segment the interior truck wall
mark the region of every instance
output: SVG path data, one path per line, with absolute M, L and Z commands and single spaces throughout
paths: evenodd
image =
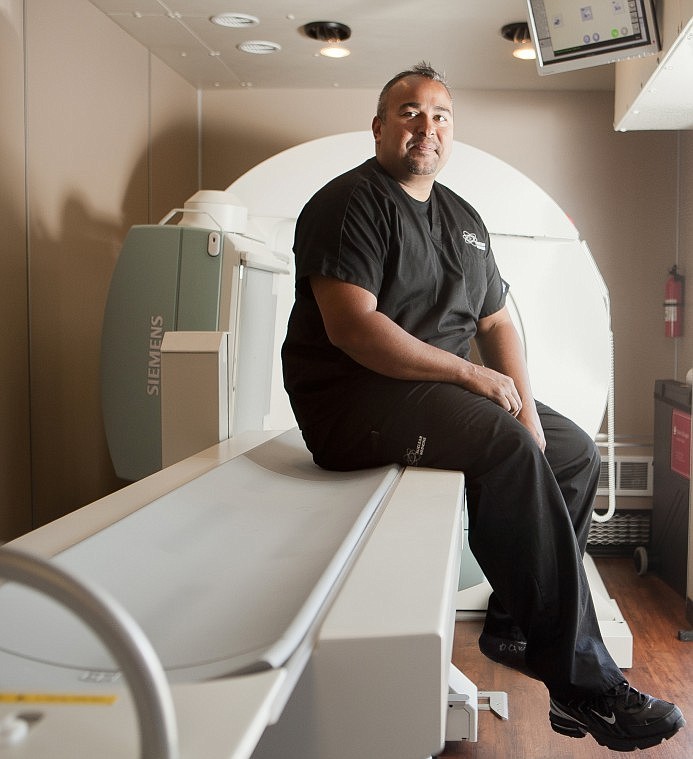
M 374 110 L 377 90 L 207 91 L 201 95 L 201 167 L 198 163 L 198 92 L 128 36 L 86 0 L 7 0 L 0 9 L 0 142 L 1 281 L 0 396 L 0 542 L 91 501 L 119 487 L 110 463 L 101 422 L 98 355 L 103 308 L 111 272 L 127 229 L 134 224 L 156 222 L 171 208 L 177 207 L 200 186 L 220 190 L 259 161 L 300 142 L 333 133 L 368 128 Z M 455 90 L 457 138 L 498 156 L 535 180 L 569 213 L 590 246 L 610 291 L 616 346 L 616 421 L 619 434 L 651 434 L 654 379 L 684 373 L 693 363 L 693 308 L 686 312 L 686 337 L 678 346 L 664 337 L 662 299 L 667 270 L 674 261 L 678 231 L 680 261 L 693 279 L 693 139 L 690 133 L 656 132 L 614 133 L 612 92 L 480 92 Z
M 101 419 L 99 379 L 99 350 L 102 316 L 110 277 L 124 235 L 132 224 L 155 222 L 197 189 L 197 92 L 85 0 L 62 0 L 53 4 L 40 0 L 11 0 L 0 8 L 0 140 L 0 197 L 3 228 L 0 261 L 2 280 L 0 351 L 1 404 L 0 449 L 0 542 L 84 505 L 118 487 L 107 450 Z

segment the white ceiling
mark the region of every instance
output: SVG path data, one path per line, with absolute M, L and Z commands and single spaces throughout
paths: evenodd
M 519 61 L 511 56 L 512 44 L 501 37 L 500 30 L 505 23 L 527 20 L 526 0 L 284 0 L 90 0 L 123 29 L 199 89 L 252 87 L 259 88 L 379 88 L 394 74 L 423 59 L 446 73 L 452 89 L 584 90 L 613 90 L 613 64 L 575 72 L 539 77 L 534 62 Z M 302 34 L 300 29 L 307 21 L 338 21 L 350 26 L 352 34 L 348 44 L 352 55 L 335 61 L 318 55 L 320 43 Z M 259 25 L 239 29 L 219 27 L 210 22 L 210 16 L 224 12 L 244 13 L 259 18 Z M 273 54 L 253 55 L 239 51 L 236 46 L 247 39 L 277 42 L 282 50 Z

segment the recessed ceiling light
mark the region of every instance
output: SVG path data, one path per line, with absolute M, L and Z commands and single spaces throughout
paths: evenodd
M 250 40 L 241 43 L 236 47 L 241 51 L 252 54 L 258 54 L 258 55 L 275 53 L 281 50 L 281 46 L 277 43 L 261 40 Z
M 501 30 L 501 36 L 505 39 L 514 43 L 515 47 L 512 53 L 514 57 L 524 60 L 532 60 L 536 58 L 536 52 L 532 43 L 527 22 L 515 22 L 510 24 L 506 24 Z
M 210 18 L 211 22 L 217 25 L 232 28 L 245 28 L 259 24 L 259 19 L 256 17 L 251 15 L 238 13 L 221 13 Z
M 516 58 L 523 60 L 536 60 L 536 52 L 531 42 L 527 42 L 519 45 L 514 49 L 512 55 Z
M 304 34 L 313 39 L 328 43 L 327 45 L 320 49 L 320 55 L 335 58 L 340 58 L 350 55 L 349 49 L 340 44 L 351 37 L 351 29 L 346 25 L 340 22 L 330 21 L 314 21 L 306 24 L 301 28 Z
M 342 46 L 337 42 L 333 43 L 330 43 L 319 51 L 321 56 L 333 58 L 341 58 L 350 55 L 350 50 L 347 48 Z

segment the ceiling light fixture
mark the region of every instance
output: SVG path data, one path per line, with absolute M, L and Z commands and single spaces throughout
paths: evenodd
M 325 46 L 319 50 L 321 56 L 333 58 L 342 58 L 350 55 L 350 50 L 342 45 L 338 42 L 330 42 Z
M 351 29 L 346 25 L 340 22 L 328 21 L 315 21 L 305 24 L 301 29 L 305 35 L 313 39 L 327 43 L 324 47 L 320 49 L 320 55 L 333 58 L 341 58 L 350 55 L 350 50 L 341 44 L 351 36 Z
M 248 40 L 237 45 L 237 49 L 238 49 L 246 53 L 259 55 L 270 54 L 280 51 L 281 47 L 278 43 L 262 40 Z
M 515 22 L 503 26 L 501 30 L 501 36 L 505 39 L 514 43 L 515 47 L 512 53 L 514 57 L 524 60 L 532 60 L 536 58 L 536 52 L 531 40 L 528 24 L 525 22 Z
M 210 18 L 211 22 L 217 25 L 230 28 L 245 28 L 259 24 L 259 20 L 257 17 L 246 14 L 238 13 L 220 13 Z

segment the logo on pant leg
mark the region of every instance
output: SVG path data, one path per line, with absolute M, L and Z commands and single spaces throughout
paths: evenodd
M 404 456 L 404 461 L 407 466 L 416 466 L 421 461 L 427 438 L 424 436 L 419 436 L 417 442 L 416 448 L 408 448 Z

